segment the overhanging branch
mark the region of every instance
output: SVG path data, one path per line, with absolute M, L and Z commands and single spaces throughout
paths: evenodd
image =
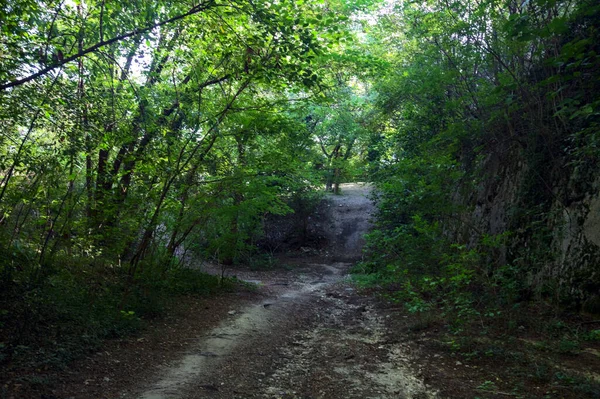
M 210 0 L 193 7 L 185 13 L 173 17 L 147 26 L 138 28 L 118 36 L 105 40 L 103 40 L 70 56 L 66 57 L 60 61 L 37 72 L 16 80 L 6 83 L 0 84 L 0 91 L 21 85 L 49 73 L 54 70 L 97 50 L 109 45 L 126 39 L 138 35 L 148 32 L 158 27 L 170 24 L 177 21 L 198 13 L 207 9 L 212 5 L 214 5 L 214 1 Z

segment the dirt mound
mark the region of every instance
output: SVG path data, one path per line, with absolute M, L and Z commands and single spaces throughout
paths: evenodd
M 370 184 L 358 183 L 340 184 L 340 194 L 327 193 L 317 206 L 304 204 L 298 205 L 294 213 L 282 216 L 272 215 L 268 216 L 264 223 L 264 237 L 258 244 L 263 250 L 274 253 L 284 253 L 292 251 L 317 251 L 323 257 L 334 257 L 341 261 L 354 261 L 361 258 L 361 251 L 364 244 L 363 236 L 371 226 L 370 220 L 375 207 L 369 199 L 371 188 Z
M 374 205 L 370 200 L 371 186 L 363 183 L 349 183 L 340 185 L 341 194 L 331 194 L 326 197 L 319 212 L 324 217 L 322 227 L 322 234 L 326 239 L 328 244 L 326 250 L 338 259 L 354 261 L 362 258 L 362 248 L 365 242 L 364 236 L 372 226 L 371 220 L 374 210 Z

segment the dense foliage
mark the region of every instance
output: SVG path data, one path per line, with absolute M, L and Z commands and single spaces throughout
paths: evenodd
M 362 270 L 400 287 L 395 299 L 406 300 L 413 311 L 441 306 L 451 312 L 459 322 L 467 312 L 481 316 L 484 308 L 501 307 L 534 298 L 546 298 L 556 304 L 581 305 L 591 311 L 598 312 L 598 246 L 586 219 L 594 219 L 593 200 L 597 195 L 599 116 L 599 27 L 600 7 L 594 1 L 489 1 L 475 2 L 402 2 L 386 13 L 369 29 L 371 41 L 385 44 L 374 51 L 391 65 L 377 82 L 377 127 L 371 150 L 379 156 L 370 165 L 379 193 L 378 226 L 369 238 L 368 259 Z
M 74 340 L 92 341 L 132 330 L 142 317 L 158 313 L 166 297 L 183 293 L 214 292 L 227 283 L 182 266 L 207 259 L 219 263 L 251 262 L 259 249 L 265 216 L 307 211 L 318 202 L 317 187 L 338 193 L 340 181 L 373 180 L 379 212 L 360 270 L 369 280 L 392 287 L 390 296 L 418 312 L 439 306 L 451 313 L 456 324 L 475 316 L 497 315 L 497 309 L 538 297 L 595 311 L 600 308 L 598 264 L 600 240 L 597 228 L 600 101 L 600 6 L 593 0 L 374 1 L 318 0 L 278 1 L 225 0 L 49 1 L 13 0 L 0 3 L 0 328 L 0 355 L 6 359 L 33 351 L 35 336 L 54 344 L 68 332 Z
M 321 154 L 310 123 L 311 112 L 329 119 L 327 107 L 336 101 L 330 94 L 348 85 L 349 75 L 335 78 L 332 70 L 322 69 L 348 38 L 346 26 L 350 14 L 364 5 L 359 2 L 284 1 L 256 2 L 243 0 L 223 1 L 56 1 L 14 0 L 0 4 L 0 118 L 2 125 L 0 148 L 0 301 L 1 351 L 9 357 L 27 350 L 30 340 L 43 335 L 51 342 L 72 324 L 82 324 L 85 331 L 70 330 L 73 337 L 110 336 L 122 325 L 132 325 L 139 316 L 155 314 L 163 298 L 176 293 L 215 291 L 217 280 L 180 267 L 207 259 L 227 264 L 247 260 L 255 254 L 265 214 L 286 214 L 325 181 L 325 155 Z M 347 147 L 345 161 L 352 154 Z

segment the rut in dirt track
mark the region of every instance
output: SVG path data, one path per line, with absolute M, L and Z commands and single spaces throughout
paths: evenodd
M 123 396 L 148 399 L 179 398 L 323 398 L 331 399 L 362 398 L 433 398 L 437 395 L 429 390 L 408 365 L 408 357 L 402 343 L 388 339 L 385 318 L 378 314 L 370 298 L 359 295 L 346 279 L 352 260 L 359 258 L 373 208 L 368 198 L 369 186 L 342 184 L 342 195 L 329 197 L 327 225 L 325 230 L 330 247 L 326 257 L 310 256 L 282 259 L 286 267 L 281 273 L 265 273 L 236 270 L 245 279 L 260 282 L 260 288 L 264 295 L 262 301 L 236 311 L 232 310 L 218 327 L 199 335 L 197 341 L 188 346 L 177 361 L 163 365 L 141 384 L 136 394 Z

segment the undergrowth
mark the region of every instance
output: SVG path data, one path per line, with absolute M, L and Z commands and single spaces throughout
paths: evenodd
M 583 354 L 586 347 L 597 347 L 599 340 L 598 323 L 554 302 L 531 296 L 524 278 L 516 267 L 498 262 L 497 252 L 510 234 L 482 237 L 479 243 L 470 247 L 453 243 L 445 237 L 440 223 L 418 216 L 414 216 L 405 223 L 384 233 L 376 228 L 367 238 L 366 260 L 352 268 L 353 278 L 358 286 L 373 290 L 392 307 L 398 307 L 407 315 L 405 327 L 408 334 L 429 335 L 432 341 L 441 342 L 440 351 L 444 351 L 461 363 L 480 364 L 495 363 L 487 371 L 504 379 L 501 388 L 486 382 L 496 379 L 483 380 L 477 392 L 509 392 L 511 396 L 523 398 L 600 397 L 600 384 L 580 371 L 561 368 L 561 361 Z M 529 388 L 535 384 L 544 386 L 545 396 L 530 396 Z M 573 392 L 575 396 L 564 396 L 565 391 Z
M 3 261 L 0 270 L 4 277 L 0 283 L 0 363 L 14 367 L 64 367 L 72 360 L 99 347 L 103 340 L 128 336 L 144 327 L 145 321 L 164 315 L 173 301 L 184 295 L 209 295 L 235 288 L 236 281 L 206 274 L 194 269 L 165 264 L 161 259 L 141 265 L 141 271 L 134 280 L 128 277 L 126 268 L 96 260 L 92 262 L 86 259 L 60 258 L 56 264 L 40 266 L 32 262 L 22 262 L 30 257 L 13 249 L 13 252 L 3 251 Z M 20 261 L 19 267 L 5 267 L 16 259 Z

